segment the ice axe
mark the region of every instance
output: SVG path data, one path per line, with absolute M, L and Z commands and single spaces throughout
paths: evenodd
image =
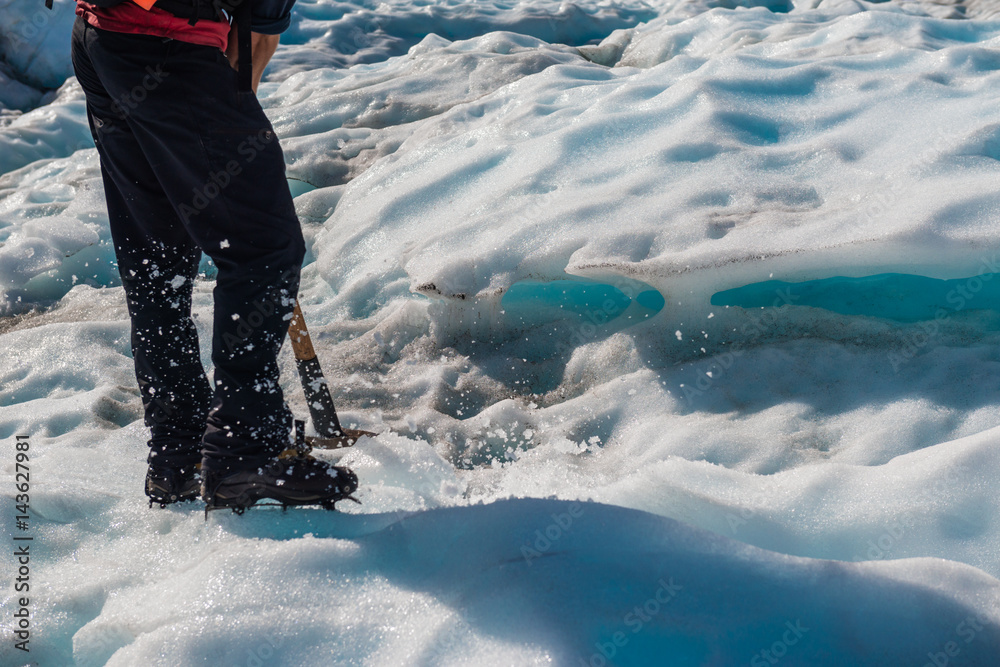
M 289 334 L 308 408 L 315 429 L 319 435 L 306 437 L 306 444 L 323 449 L 334 449 L 352 446 L 363 436 L 374 436 L 376 433 L 360 430 L 343 428 L 338 418 L 328 385 L 320 366 L 317 355 L 312 344 L 298 300 L 296 299 L 293 315 L 289 328 Z

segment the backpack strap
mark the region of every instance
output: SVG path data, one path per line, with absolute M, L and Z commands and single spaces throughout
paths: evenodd
M 252 56 L 251 11 L 251 0 L 245 0 L 237 6 L 235 13 L 235 19 L 237 23 L 238 67 L 238 88 L 240 92 L 248 93 L 252 92 L 252 71 L 253 67 Z

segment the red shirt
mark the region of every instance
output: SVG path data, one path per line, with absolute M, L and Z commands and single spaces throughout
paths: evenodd
M 130 1 L 108 8 L 101 8 L 82 0 L 77 0 L 76 14 L 83 17 L 91 26 L 114 32 L 153 35 L 201 45 L 214 46 L 224 51 L 227 45 L 230 25 L 224 21 L 200 20 L 192 27 L 186 19 L 178 17 L 154 6 L 148 11 Z

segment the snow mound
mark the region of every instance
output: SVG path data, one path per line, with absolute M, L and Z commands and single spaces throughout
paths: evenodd
M 408 513 L 345 516 L 297 509 L 276 522 L 267 509 L 240 517 L 172 511 L 151 513 L 133 499 L 104 504 L 103 518 L 87 505 L 55 518 L 45 528 L 53 537 L 105 527 L 109 534 L 84 536 L 79 549 L 54 548 L 39 559 L 33 571 L 52 584 L 36 615 L 50 639 L 35 657 L 42 661 L 118 665 L 209 664 L 241 664 L 256 657 L 289 666 L 333 660 L 337 664 L 601 664 L 642 665 L 670 656 L 676 664 L 722 665 L 775 656 L 794 666 L 834 662 L 861 665 L 918 664 L 939 653 L 962 656 L 963 664 L 988 666 L 1000 641 L 1000 583 L 966 566 L 932 559 L 853 564 L 795 558 L 764 551 L 660 517 L 596 503 L 525 499 Z M 169 544 L 155 560 L 142 555 L 150 540 Z M 115 562 L 109 567 L 100 543 L 109 538 L 115 545 Z M 133 524 L 128 534 L 114 527 L 122 520 Z

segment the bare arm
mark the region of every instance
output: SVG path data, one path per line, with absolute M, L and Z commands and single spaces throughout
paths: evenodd
M 252 32 L 252 90 L 256 93 L 264 71 L 275 52 L 279 43 L 280 35 L 271 35 Z M 235 24 L 230 32 L 226 54 L 231 66 L 238 71 L 238 42 Z

